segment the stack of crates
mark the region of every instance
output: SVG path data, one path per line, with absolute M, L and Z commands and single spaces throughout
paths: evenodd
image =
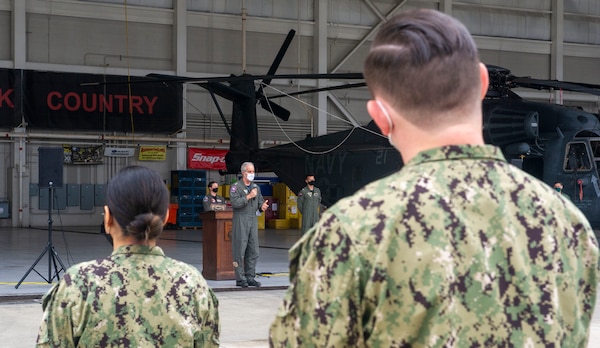
M 202 201 L 206 193 L 206 172 L 201 170 L 179 170 L 175 171 L 171 171 L 171 194 L 176 197 L 178 207 L 176 221 L 178 227 L 183 228 L 197 228 L 202 226 L 202 221 L 199 214 L 203 212 L 203 206 Z

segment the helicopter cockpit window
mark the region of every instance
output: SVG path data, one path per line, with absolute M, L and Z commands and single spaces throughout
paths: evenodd
M 591 159 L 587 149 L 584 142 L 574 142 L 567 145 L 567 149 L 566 156 L 564 164 L 564 170 L 568 172 L 575 171 L 588 171 L 592 169 L 591 163 Z
M 600 139 L 596 138 L 593 139 L 590 139 L 590 143 L 592 151 L 592 155 L 596 164 L 597 171 L 600 167 Z

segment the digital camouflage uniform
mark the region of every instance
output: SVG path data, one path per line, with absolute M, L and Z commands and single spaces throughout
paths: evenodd
M 290 251 L 290 286 L 277 316 L 270 329 L 270 342 L 273 347 L 585 347 L 596 298 L 598 259 L 598 248 L 593 232 L 584 216 L 575 206 L 545 184 L 506 162 L 498 147 L 487 146 L 449 146 L 420 152 L 397 173 L 372 183 L 327 210 L 314 229 L 308 232 Z
M 218 300 L 198 270 L 194 267 L 167 257 L 160 248 L 137 245 L 119 247 L 107 258 L 81 263 L 70 268 L 59 282 L 53 286 L 43 299 L 44 314 L 37 340 L 38 347 L 105 347 L 109 346 L 132 347 L 190 347 L 194 346 L 219 347 L 219 333 Z
M 306 186 L 301 189 L 297 196 L 297 200 L 298 208 L 302 215 L 302 228 L 301 230 L 303 234 L 318 221 L 319 217 L 319 209 L 321 201 L 322 196 L 319 188 L 313 186 L 314 189 L 312 191 Z
M 221 196 L 217 195 L 213 196 L 209 194 L 203 198 L 203 207 L 204 211 L 210 211 L 211 209 L 211 205 L 214 204 L 226 204 L 226 200 Z
M 232 243 L 233 263 L 236 281 L 252 280 L 255 276 L 255 268 L 257 260 L 259 256 L 258 229 L 258 221 L 257 212 L 259 212 L 264 200 L 259 187 L 253 181 L 248 188 L 241 179 L 235 184 L 231 185 L 230 190 L 230 200 L 233 210 L 232 233 Z M 253 188 L 257 188 L 258 192 L 257 196 L 249 200 L 245 197 Z

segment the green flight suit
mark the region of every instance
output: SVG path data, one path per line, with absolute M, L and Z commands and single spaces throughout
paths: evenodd
M 230 186 L 230 201 L 233 209 L 232 234 L 232 242 L 233 264 L 235 273 L 236 281 L 242 281 L 254 279 L 256 263 L 259 256 L 258 231 L 258 216 L 261 213 L 260 208 L 265 201 L 258 186 L 253 181 L 248 188 L 241 179 L 240 181 Z M 258 195 L 249 200 L 245 196 L 254 188 L 258 188 Z
M 297 196 L 297 200 L 298 208 L 302 216 L 302 225 L 301 231 L 303 235 L 309 229 L 318 221 L 319 217 L 319 212 L 322 196 L 319 188 L 314 186 L 312 191 L 306 186 L 300 190 Z
M 224 197 L 218 195 L 212 196 L 210 193 L 204 197 L 203 200 L 203 207 L 204 211 L 210 211 L 211 209 L 211 205 L 216 204 L 226 204 L 226 201 Z
M 290 251 L 290 286 L 270 330 L 271 347 L 535 347 L 586 347 L 598 283 L 598 243 L 588 222 L 580 210 L 544 183 L 506 162 L 499 148 L 487 145 L 443 146 L 420 152 L 398 172 L 369 184 L 351 196 L 343 199 L 325 211 L 316 226 L 304 235 Z

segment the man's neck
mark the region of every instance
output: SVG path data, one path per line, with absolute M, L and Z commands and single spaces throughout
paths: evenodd
M 406 126 L 401 133 L 394 139 L 399 139 L 396 144 L 404 163 L 408 162 L 420 152 L 426 150 L 448 145 L 464 145 L 468 144 L 475 145 L 483 145 L 484 143 L 482 132 L 480 131 L 481 126 L 470 124 L 458 124 L 446 128 L 442 131 L 438 132 L 433 132 L 413 127 L 409 131 Z

